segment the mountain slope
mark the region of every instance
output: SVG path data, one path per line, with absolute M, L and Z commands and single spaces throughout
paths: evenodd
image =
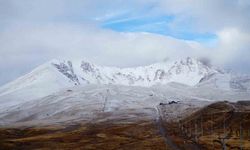
M 238 75 L 231 73 L 227 73 L 221 74 L 215 73 L 206 76 L 200 80 L 200 82 L 195 86 L 200 87 L 208 87 L 217 89 L 230 90 L 246 91 L 250 90 L 250 76 L 244 75 Z
M 199 82 L 203 77 L 213 73 L 218 73 L 218 70 L 214 69 L 214 68 L 204 64 L 200 61 L 189 57 L 183 60 L 164 62 L 153 64 L 148 66 L 131 68 L 124 68 L 110 67 L 100 66 L 84 61 L 80 63 L 73 62 L 69 61 L 63 61 L 53 60 L 42 65 L 35 69 L 31 72 L 0 88 L 0 96 L 12 95 L 12 93 L 20 95 L 24 95 L 22 100 L 26 99 L 30 99 L 39 98 L 60 90 L 64 88 L 77 85 L 94 84 L 113 84 L 117 85 L 140 86 L 146 86 L 146 87 L 159 84 L 166 84 L 170 82 L 178 82 L 184 84 L 193 86 Z
M 151 65 L 132 68 L 123 68 L 99 66 L 85 61 L 79 63 L 70 61 L 65 61 L 53 60 L 38 67 L 31 72 L 0 88 L 0 103 L 3 104 L 14 105 L 34 99 L 41 98 L 69 87 L 76 86 L 84 86 L 90 84 L 94 84 L 105 85 L 110 84 L 114 85 L 137 86 L 147 87 L 154 86 L 164 85 L 175 82 L 180 84 L 172 84 L 179 87 L 174 89 L 177 90 L 187 90 L 189 86 L 195 86 L 193 92 L 202 94 L 209 99 L 213 99 L 212 95 L 208 92 L 218 89 L 231 91 L 229 90 L 247 91 L 250 86 L 250 78 L 247 76 L 234 76 L 230 73 L 226 73 L 214 67 L 196 59 L 187 57 L 187 58 L 181 60 L 156 63 Z M 187 88 L 183 89 L 186 84 Z
M 16 95 L 12 97 L 5 97 L 7 100 L 0 96 L 0 126 L 19 124 L 33 125 L 36 124 L 51 124 L 55 123 L 87 120 L 85 121 L 93 120 L 97 117 L 103 114 L 109 114 L 114 120 L 114 117 L 120 119 L 124 117 L 135 119 L 134 114 L 148 114 L 145 116 L 151 116 L 155 114 L 152 112 L 159 103 L 167 104 L 172 101 L 179 101 L 178 104 L 173 105 L 169 105 L 168 111 L 174 116 L 182 114 L 187 109 L 192 110 L 196 107 L 200 107 L 215 101 L 222 100 L 236 101 L 239 100 L 248 100 L 250 96 L 250 92 L 224 91 L 218 89 L 214 90 L 207 88 L 198 88 L 182 85 L 175 83 L 171 83 L 166 85 L 160 85 L 149 87 L 128 86 L 116 85 L 91 85 L 70 87 L 41 98 L 21 101 L 22 96 Z
M 48 124 L 52 123 L 65 122 L 73 120 L 91 120 L 97 117 L 101 114 L 113 114 L 112 117 L 116 117 L 127 116 L 127 118 L 134 118 L 133 115 L 139 113 L 144 114 L 148 114 L 147 116 L 155 115 L 152 112 L 159 103 L 168 103 L 169 101 L 177 99 L 186 102 L 200 104 L 206 104 L 210 101 L 200 98 L 196 98 L 189 95 L 190 92 L 183 90 L 176 90 L 176 87 L 172 85 L 160 87 L 159 88 L 153 87 L 147 87 L 125 86 L 117 85 L 88 85 L 84 86 L 80 86 L 70 87 L 45 97 L 24 102 L 14 99 L 9 101 L 17 102 L 14 105 L 6 103 L 0 106 L 0 125 L 12 125 L 21 123 L 34 124 L 42 124 L 40 123 Z
M 56 62 L 57 61 L 53 60 L 38 67 L 29 73 L 21 77 L 10 83 L 5 85 L 0 88 L 0 102 L 3 107 L 4 107 L 6 103 L 14 105 L 16 104 L 34 99 L 40 98 L 58 91 L 64 88 L 73 86 L 75 82 L 73 82 L 56 70 L 51 64 Z
M 2 87 L 1 86 L 0 95 L 4 95 L 24 88 L 35 88 L 32 86 L 36 85 L 37 87 L 44 88 L 45 92 L 47 90 L 52 90 L 56 89 L 60 86 L 66 87 L 70 85 L 70 84 L 70 83 L 66 82 L 70 80 L 64 76 L 61 75 L 51 64 L 51 63 L 55 63 L 55 61 L 50 61 L 38 67 L 29 73 L 17 79 Z M 75 84 L 71 84 L 72 85 L 74 85 Z

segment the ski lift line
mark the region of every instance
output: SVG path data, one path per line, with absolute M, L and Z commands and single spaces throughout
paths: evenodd
M 199 116 L 195 117 L 192 119 L 191 120 L 199 118 L 202 116 L 206 116 L 215 115 L 223 113 L 230 113 L 234 112 L 241 113 L 250 113 L 250 110 L 249 112 L 247 111 L 248 112 L 244 111 L 240 112 L 242 111 L 236 111 L 233 109 L 228 111 L 224 111 L 209 113 L 201 113 Z
M 196 119 L 201 120 L 201 117 L 203 121 L 204 119 L 204 115 L 200 115 L 199 117 L 195 117 L 195 118 L 184 121 L 184 122 L 180 120 L 181 123 L 184 124 L 189 124 L 190 122 L 194 122 L 194 120 L 198 120 Z M 212 116 L 210 115 L 220 114 L 222 113 L 211 113 L 213 114 L 208 114 L 206 115 L 208 118 Z M 227 111 L 226 113 L 228 113 Z
M 218 137 L 218 139 L 222 139 L 221 143 L 224 144 L 222 143 L 226 144 L 224 143 L 226 139 L 230 139 L 230 132 L 226 134 L 224 129 L 224 136 L 222 137 Z M 242 144 L 243 137 L 242 133 L 243 135 L 242 128 L 242 124 L 243 124 L 241 119 L 240 126 L 240 138 L 236 138 L 241 140 L 241 149 L 243 149 Z M 200 133 L 195 133 L 197 134 L 194 136 L 198 136 L 196 135 L 198 134 L 199 137 Z M 192 129 L 188 127 L 185 129 L 183 130 L 187 130 L 187 128 Z M 182 127 L 186 128 L 183 126 L 182 126 Z
M 232 113 L 230 112 L 239 113 L 246 113 L 246 114 L 250 113 L 250 111 L 245 112 L 247 111 L 223 111 L 221 112 L 211 113 L 203 114 L 206 115 L 216 114 L 225 113 Z
M 214 109 L 219 109 L 221 108 L 214 107 L 210 105 L 206 107 Z M 235 108 L 235 106 L 231 104 L 229 104 L 230 106 L 234 108 Z M 227 105 L 228 105 L 228 104 L 227 104 Z
M 240 127 L 240 137 L 238 138 L 236 138 L 240 140 L 240 149 L 243 150 L 243 133 L 242 129 L 243 130 L 242 126 L 245 119 L 243 116 L 243 119 L 241 115 L 248 114 L 250 113 L 250 111 L 240 111 L 234 107 L 232 107 L 232 109 L 228 111 L 223 111 L 212 113 L 200 113 L 198 117 L 194 117 L 187 120 L 183 122 L 181 119 L 179 122 L 181 124 L 180 127 L 182 128 L 182 132 L 184 129 L 185 131 L 194 129 L 195 131 L 195 135 L 191 135 L 191 137 L 195 138 L 197 141 L 197 136 L 203 136 L 203 127 L 201 124 L 201 132 L 197 132 L 197 119 L 201 121 L 204 119 L 202 118 L 208 116 L 212 116 L 225 113 L 224 114 L 223 117 L 223 133 L 222 137 L 218 137 L 219 141 L 220 140 L 222 148 L 225 150 L 227 148 L 226 143 L 227 140 L 230 139 L 230 134 L 232 133 L 227 131 L 228 127 L 226 126 L 226 122 L 229 118 L 233 116 L 232 113 L 237 113 L 241 116 Z M 210 131 L 212 131 L 214 127 L 212 124 L 212 129 L 211 127 Z M 204 132 L 209 131 L 209 129 L 207 130 Z M 195 124 L 195 128 L 194 125 L 191 124 Z M 213 121 L 213 118 L 212 119 Z M 202 125 L 202 122 L 201 123 Z
M 180 120 L 181 126 L 185 126 L 186 127 L 187 124 L 189 128 L 189 126 L 192 126 L 192 122 L 197 123 L 197 122 L 200 122 L 198 120 L 201 120 L 202 121 L 203 120 L 203 116 L 200 117 L 200 118 L 197 119 L 193 119 L 194 120 L 188 121 L 188 122 L 183 122 L 183 123 Z M 224 118 L 225 120 L 224 121 L 226 121 L 228 118 L 230 118 L 231 116 L 227 117 L 226 119 L 224 114 Z M 204 130 L 203 130 L 203 126 L 201 126 L 201 129 L 202 131 L 201 132 L 203 134 Z M 191 125 L 188 125 L 189 124 L 191 123 Z M 211 118 L 213 120 L 213 118 Z M 203 123 L 201 122 L 201 124 Z M 209 132 L 210 130 L 208 130 Z M 212 127 L 213 128 L 213 126 Z M 225 131 L 224 132 L 225 133 Z M 224 122 L 225 123 L 225 122 Z M 225 130 L 225 129 L 224 129 Z M 206 130 L 205 130 L 206 131 Z
M 215 114 L 213 115 L 217 114 L 224 113 L 239 112 L 250 113 L 250 111 L 245 112 L 247 111 L 235 111 L 235 109 L 233 108 L 230 110 L 226 111 L 222 111 L 210 113 L 206 113 L 200 112 L 202 116 L 203 115 L 210 115 Z M 215 108 L 212 109 L 220 110 L 221 109 Z M 200 116 L 201 115 L 197 116 L 200 117 Z M 208 105 L 208 107 L 209 107 L 209 106 Z M 210 106 L 210 108 L 211 108 L 211 107 Z
M 107 96 L 103 95 L 104 101 L 103 106 L 103 110 L 101 111 L 105 112 L 107 105 L 108 101 L 108 97 L 110 94 L 110 90 L 108 89 L 105 91 L 107 92 L 106 95 Z

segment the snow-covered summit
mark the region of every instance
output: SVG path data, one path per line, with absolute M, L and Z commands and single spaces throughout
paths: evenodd
M 20 77 L 13 81 L 1 87 L 0 88 L 0 96 L 26 89 L 30 89 L 32 91 L 35 89 L 37 89 L 35 94 L 38 95 L 43 95 L 48 92 L 53 91 L 62 87 L 67 87 L 72 86 L 72 83 L 70 83 L 68 78 L 64 76 L 59 72 L 55 69 L 56 68 L 50 64 L 55 63 L 59 63 L 59 61 L 57 60 L 52 60 L 36 68 L 29 73 L 25 75 Z M 25 91 L 28 92 L 30 91 Z
M 50 123 L 64 121 L 87 119 L 92 119 L 95 113 L 106 112 L 118 112 L 121 114 L 135 111 L 144 113 L 155 108 L 155 106 L 162 102 L 166 103 L 171 100 L 176 99 L 185 102 L 190 101 L 190 103 L 204 104 L 208 102 L 219 100 L 228 100 L 232 101 L 249 99 L 250 92 L 247 90 L 244 91 L 226 90 L 228 86 L 239 88 L 250 87 L 250 78 L 246 77 L 233 77 L 228 73 L 222 71 L 202 61 L 190 57 L 174 61 L 167 61 L 156 63 L 151 65 L 132 68 L 124 68 L 100 66 L 86 61 L 79 62 L 71 61 L 52 60 L 38 67 L 29 73 L 4 86 L 0 87 L 0 125 L 7 125 L 24 121 L 28 121 L 40 123 L 45 121 Z M 185 104 L 185 108 L 191 106 Z
M 59 61 L 59 63 L 51 63 L 55 68 L 65 76 L 77 85 L 80 84 L 110 84 L 136 86 L 150 86 L 158 84 L 165 84 L 171 82 L 177 82 L 185 84 L 192 86 L 197 84 L 205 76 L 214 73 L 220 72 L 216 69 L 203 63 L 199 60 L 188 57 L 187 58 L 175 61 L 160 62 L 150 65 L 131 68 L 106 67 L 97 65 L 84 61 L 79 64 L 69 61 Z
M 51 90 L 57 89 L 58 87 L 63 88 L 76 85 L 95 84 L 113 84 L 118 85 L 141 86 L 150 86 L 160 84 L 165 84 L 171 82 L 176 82 L 192 86 L 197 84 L 204 77 L 215 73 L 219 73 L 219 70 L 204 63 L 203 62 L 193 58 L 188 57 L 180 60 L 172 61 L 166 61 L 157 63 L 150 65 L 131 68 L 127 68 L 109 67 L 97 65 L 89 62 L 83 61 L 79 63 L 72 61 L 58 60 L 54 59 L 36 68 L 29 73 L 11 82 L 0 88 L 0 95 L 8 93 L 27 87 L 33 88 L 42 87 L 47 88 L 42 91 Z
M 172 82 L 176 82 L 188 85 L 193 86 L 200 82 L 201 79 L 211 74 L 220 73 L 219 70 L 203 62 L 193 58 L 187 57 L 188 58 L 172 61 L 166 61 L 153 64 L 147 66 L 143 66 L 131 68 L 126 68 L 110 67 L 98 65 L 85 61 L 78 62 L 72 61 L 58 60 L 54 59 L 36 68 L 29 73 L 1 87 L 0 88 L 0 96 L 4 99 L 14 97 L 19 94 L 21 101 L 38 98 L 60 91 L 62 89 L 74 86 L 83 86 L 89 84 L 110 84 L 114 85 L 137 86 L 149 87 L 155 85 L 163 85 Z
M 149 87 L 155 85 L 164 85 L 171 82 L 175 82 L 191 86 L 197 85 L 202 86 L 211 85 L 214 87 L 214 80 L 216 80 L 216 86 L 227 86 L 221 84 L 228 75 L 221 70 L 203 61 L 188 57 L 187 58 L 176 60 L 160 62 L 146 66 L 133 67 L 129 68 L 110 67 L 98 65 L 85 61 L 78 62 L 66 60 L 52 60 L 36 68 L 29 73 L 1 87 L 0 88 L 0 96 L 17 92 L 20 94 L 31 95 L 28 93 L 35 93 L 36 97 L 35 98 L 47 95 L 65 88 L 79 85 L 83 86 L 89 84 L 107 84 L 131 86 L 138 86 Z M 232 82 L 228 80 L 229 84 L 232 86 L 242 86 L 237 83 L 241 78 L 235 79 Z M 209 78 L 215 77 L 217 78 L 213 80 Z M 23 97 L 29 99 L 27 95 Z

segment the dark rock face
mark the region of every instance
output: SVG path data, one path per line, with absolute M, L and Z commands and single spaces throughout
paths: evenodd
M 60 72 L 68 78 L 76 84 L 74 85 L 79 85 L 80 83 L 77 76 L 74 72 L 73 67 L 71 61 L 67 61 L 67 63 L 53 64 L 51 65 L 54 65 L 58 70 Z
M 161 79 L 159 80 L 163 79 L 163 78 L 165 74 L 164 70 L 160 69 L 158 69 L 155 73 L 155 74 L 154 80 Z
M 84 72 L 94 72 L 94 68 L 93 67 L 90 63 L 82 61 L 81 67 Z

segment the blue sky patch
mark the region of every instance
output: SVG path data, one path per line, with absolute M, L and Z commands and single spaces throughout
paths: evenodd
M 187 40 L 191 40 L 203 43 L 209 43 L 212 41 L 216 41 L 217 37 L 215 34 L 209 33 L 201 33 L 193 31 L 192 28 L 189 23 L 185 23 L 176 25 L 174 27 L 170 24 L 175 20 L 175 16 L 157 16 L 135 17 L 131 17 L 124 15 L 125 16 L 121 16 L 104 21 L 101 25 L 102 28 L 106 28 L 111 29 L 115 31 L 122 32 L 146 32 L 164 35 L 170 36 L 179 39 Z

